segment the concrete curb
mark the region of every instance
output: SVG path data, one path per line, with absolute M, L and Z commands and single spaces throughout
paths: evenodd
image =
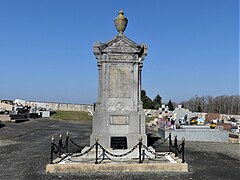
M 151 163 L 135 164 L 137 163 L 131 164 L 97 164 L 77 163 L 72 163 L 70 164 L 48 164 L 46 167 L 46 172 L 49 173 L 58 173 L 79 172 L 167 172 L 165 171 L 172 172 L 188 172 L 188 164 L 186 163 Z

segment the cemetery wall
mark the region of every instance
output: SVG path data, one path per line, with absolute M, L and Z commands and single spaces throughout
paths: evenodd
M 26 105 L 34 106 L 37 105 L 37 107 L 48 108 L 52 109 L 50 110 L 55 110 L 55 111 L 59 110 L 62 111 L 82 111 L 89 112 L 89 111 L 93 112 L 93 105 L 87 104 L 79 104 L 65 103 L 49 102 L 40 102 L 30 101 L 26 101 Z

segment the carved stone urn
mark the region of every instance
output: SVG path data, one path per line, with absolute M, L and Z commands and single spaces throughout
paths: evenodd
M 115 25 L 116 28 L 119 33 L 119 34 L 123 34 L 123 33 L 127 26 L 128 20 L 124 15 L 124 13 L 121 9 L 118 14 L 118 15 L 117 19 L 116 17 L 114 21 Z

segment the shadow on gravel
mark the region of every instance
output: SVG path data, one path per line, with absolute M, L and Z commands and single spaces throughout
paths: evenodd
M 5 125 L 1 123 L 0 124 L 0 128 L 4 127 Z
M 151 134 L 147 134 L 147 146 L 153 146 L 154 143 L 160 139 L 162 138 L 154 136 Z

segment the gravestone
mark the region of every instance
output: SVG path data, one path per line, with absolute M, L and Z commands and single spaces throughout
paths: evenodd
M 94 43 L 94 55 L 96 56 L 98 69 L 98 98 L 93 116 L 92 133 L 90 139 L 90 145 L 94 145 L 96 137 L 103 147 L 115 149 L 127 149 L 131 148 L 138 143 L 139 138 L 142 138 L 143 144 L 147 145 L 147 139 L 145 131 L 145 118 L 141 98 L 141 77 L 143 62 L 147 54 L 147 46 L 144 44 L 137 44 L 125 36 L 123 33 L 127 25 L 128 20 L 124 15 L 123 11 L 120 11 L 118 16 L 114 21 L 119 34 L 114 38 L 106 43 Z

